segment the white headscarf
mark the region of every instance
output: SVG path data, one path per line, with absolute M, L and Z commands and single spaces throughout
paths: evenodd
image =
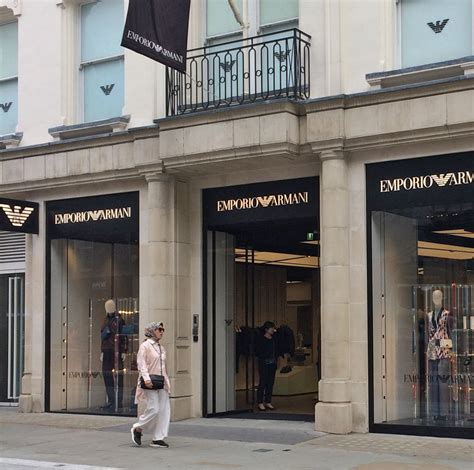
M 157 329 L 161 327 L 162 329 L 163 327 L 163 322 L 151 322 L 145 327 L 144 336 L 148 338 L 154 339 L 156 338 L 154 332 Z

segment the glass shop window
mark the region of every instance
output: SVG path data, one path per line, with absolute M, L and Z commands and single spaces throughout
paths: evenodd
M 139 272 L 138 217 L 138 193 L 124 193 L 95 197 L 49 202 L 47 212 L 49 241 L 49 373 L 49 411 L 95 414 L 107 414 L 136 415 L 135 392 L 138 378 L 137 355 L 139 343 Z
M 372 237 L 373 337 L 374 403 L 374 422 L 404 425 L 463 427 L 474 429 L 474 202 L 455 203 L 371 212 Z

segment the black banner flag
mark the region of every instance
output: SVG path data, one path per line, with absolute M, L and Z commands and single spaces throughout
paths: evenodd
M 190 0 L 130 0 L 122 41 L 122 46 L 162 63 L 181 72 L 186 72 L 186 57 Z

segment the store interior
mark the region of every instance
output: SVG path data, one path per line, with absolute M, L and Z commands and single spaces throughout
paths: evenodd
M 314 407 L 318 397 L 318 382 L 320 375 L 320 296 L 319 239 L 317 219 L 304 219 L 265 223 L 251 223 L 225 228 L 226 232 L 208 232 L 208 245 L 216 247 L 217 255 L 209 260 L 208 266 L 211 276 L 208 280 L 212 285 L 212 262 L 219 265 L 219 259 L 227 259 L 227 266 L 222 272 L 227 282 L 220 284 L 219 280 L 214 279 L 214 289 L 220 292 L 223 288 L 229 293 L 223 304 L 216 300 L 215 317 L 225 310 L 226 330 L 216 334 L 218 346 L 216 352 L 226 349 L 226 359 L 220 362 L 216 360 L 213 366 L 227 369 L 221 381 L 217 370 L 215 403 L 209 402 L 209 406 L 218 406 L 223 394 L 228 397 L 215 412 L 239 416 L 268 418 L 297 416 L 314 420 Z M 279 353 L 272 400 L 275 410 L 259 411 L 257 407 L 256 392 L 259 381 L 259 371 L 255 352 L 257 336 L 262 334 L 261 328 L 265 321 L 272 321 L 276 324 Z M 227 343 L 220 342 L 221 335 L 226 335 Z M 212 353 L 208 362 L 213 363 Z
M 440 426 L 474 428 L 474 203 L 460 203 L 407 208 L 372 212 L 372 245 L 374 377 L 374 422 L 404 425 Z
M 95 414 L 115 414 L 132 415 L 136 413 L 134 395 L 137 378 L 136 357 L 139 344 L 138 261 L 138 234 L 117 231 L 104 233 L 100 229 L 90 233 L 81 233 L 79 228 L 74 238 L 52 239 L 50 245 L 50 302 L 49 411 Z M 105 338 L 104 327 L 107 322 L 106 302 L 111 299 L 115 302 L 110 317 L 115 316 L 120 326 Z

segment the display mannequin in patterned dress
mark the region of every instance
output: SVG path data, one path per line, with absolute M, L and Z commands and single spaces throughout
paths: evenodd
M 448 310 L 443 306 L 443 294 L 441 290 L 434 290 L 432 296 L 434 308 L 427 315 L 427 335 L 428 341 L 427 348 L 428 370 L 429 412 L 429 416 L 435 420 L 443 421 L 448 419 L 449 415 L 449 400 L 450 394 L 449 385 L 451 381 L 451 368 L 452 346 L 451 334 L 452 328 L 452 316 Z

